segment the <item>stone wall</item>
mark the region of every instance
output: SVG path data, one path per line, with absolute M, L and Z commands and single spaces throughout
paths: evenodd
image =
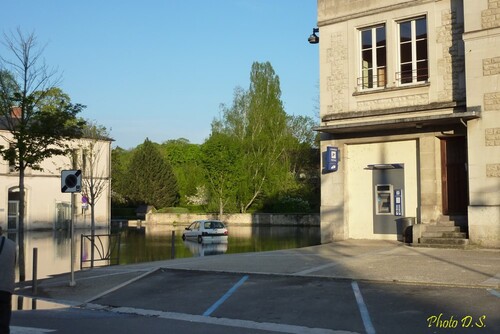
M 439 100 L 444 101 L 463 100 L 465 92 L 464 81 L 464 60 L 462 36 L 464 29 L 463 21 L 458 14 L 456 9 L 451 10 L 445 10 L 441 12 L 441 18 L 442 26 L 436 28 L 437 32 L 437 37 L 436 41 L 437 45 L 441 45 L 443 58 L 438 59 L 438 72 L 444 82 L 439 93 Z
M 491 58 L 483 59 L 483 76 L 497 75 L 500 74 L 500 57 L 495 57 Z
M 488 9 L 482 11 L 481 16 L 482 25 L 483 29 L 493 28 L 498 27 L 500 27 L 500 0 L 488 0 Z
M 254 214 L 229 214 L 221 216 L 214 214 L 190 214 L 154 213 L 148 213 L 146 216 L 146 224 L 174 224 L 187 225 L 196 220 L 211 219 L 219 219 L 228 224 L 241 225 L 262 225 L 285 226 L 320 226 L 320 219 L 319 214 L 268 214 L 264 213 Z
M 347 42 L 347 38 L 344 32 L 337 31 L 331 34 L 330 44 L 327 50 L 327 63 L 329 67 L 329 74 L 326 79 L 326 83 L 327 93 L 329 97 L 328 101 L 332 103 L 327 105 L 327 113 L 336 113 L 348 111 L 346 96 L 348 89 L 348 60 L 347 49 L 345 46 Z

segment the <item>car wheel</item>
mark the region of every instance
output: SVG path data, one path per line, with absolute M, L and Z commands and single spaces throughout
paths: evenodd
M 202 243 L 203 239 L 202 236 L 198 236 L 198 243 Z
M 186 239 L 186 237 L 183 233 L 182 238 L 182 240 L 185 241 Z

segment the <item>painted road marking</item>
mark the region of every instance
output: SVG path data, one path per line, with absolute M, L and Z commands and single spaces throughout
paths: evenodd
M 122 307 L 114 308 L 108 311 L 121 314 L 127 314 L 160 318 L 164 319 L 200 323 L 210 325 L 226 326 L 230 327 L 251 329 L 281 333 L 304 334 L 359 334 L 361 333 L 351 331 L 320 328 L 311 328 L 303 326 L 292 325 L 264 322 L 259 322 L 247 320 L 223 318 L 219 318 L 188 314 L 182 313 L 169 312 L 123 307 Z
M 361 292 L 358 285 L 356 281 L 353 281 L 351 284 L 358 306 L 363 322 L 365 329 L 366 333 L 369 334 L 376 334 L 375 330 L 371 321 L 368 310 L 361 294 Z
M 13 334 L 40 334 L 54 332 L 57 330 L 49 329 L 38 328 L 24 327 L 14 326 L 10 326 L 10 333 Z
M 500 298 L 500 292 L 497 291 L 493 289 L 487 289 L 488 292 L 496 297 Z
M 221 305 L 242 285 L 249 277 L 248 275 L 245 275 L 229 290 L 215 303 L 208 309 L 203 313 L 203 316 L 209 316 Z
M 293 275 L 303 276 L 306 275 L 310 274 L 314 272 L 329 268 L 336 266 L 340 264 L 340 262 L 336 262 L 338 263 L 330 263 L 322 265 L 308 269 L 298 272 L 294 273 Z

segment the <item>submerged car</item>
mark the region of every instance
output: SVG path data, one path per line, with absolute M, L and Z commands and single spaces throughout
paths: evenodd
M 182 235 L 182 240 L 197 240 L 198 243 L 211 242 L 227 242 L 228 235 L 228 231 L 225 225 L 221 221 L 215 220 L 201 220 L 193 222 L 189 227 L 186 227 Z

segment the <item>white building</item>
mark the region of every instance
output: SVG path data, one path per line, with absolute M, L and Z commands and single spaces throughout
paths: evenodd
M 318 0 L 318 15 L 320 62 L 320 125 L 323 168 L 322 176 L 321 225 L 323 242 L 353 238 L 397 240 L 398 226 L 407 217 L 414 217 L 419 225 L 414 228 L 413 244 L 441 243 L 436 237 L 445 243 L 476 244 L 500 248 L 500 0 L 354 0 Z M 331 157 L 338 158 L 337 165 L 327 163 Z
M 50 229 L 63 229 L 68 228 L 71 217 L 71 193 L 62 193 L 61 178 L 61 171 L 81 169 L 84 183 L 86 178 L 90 177 L 90 169 L 84 148 L 88 148 L 92 140 L 88 139 L 76 139 L 72 144 L 79 162 L 75 165 L 68 156 L 55 156 L 41 163 L 42 171 L 27 169 L 25 176 L 25 230 Z M 4 230 L 8 229 L 14 231 L 18 229 L 19 211 L 19 174 L 8 162 L 0 158 L 0 225 Z M 95 157 L 97 161 L 96 167 L 92 173 L 95 178 L 103 185 L 104 189 L 95 206 L 95 218 L 97 227 L 108 227 L 111 217 L 110 174 L 111 140 L 99 140 L 93 145 Z M 75 228 L 90 228 L 90 207 L 85 205 L 84 192 L 74 194 Z M 0 145 L 8 145 L 6 139 L 11 137 L 10 132 L 0 129 Z M 83 157 L 88 163 L 81 163 Z

